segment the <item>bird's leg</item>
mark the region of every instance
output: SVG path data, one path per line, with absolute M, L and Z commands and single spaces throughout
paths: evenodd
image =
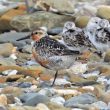
M 96 51 L 93 53 L 95 53 L 101 58 L 103 56 L 101 51 Z
M 53 86 L 57 77 L 58 73 L 58 71 L 56 71 L 53 82 L 51 86 Z
M 28 14 L 30 9 L 29 8 L 28 0 L 25 0 L 25 4 L 27 9 Z

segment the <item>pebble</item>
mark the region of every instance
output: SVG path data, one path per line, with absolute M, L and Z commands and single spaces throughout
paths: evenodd
M 18 84 L 18 87 L 23 88 L 28 88 L 32 86 L 32 84 L 28 82 L 22 82 Z
M 72 83 L 68 81 L 65 79 L 61 78 L 57 78 L 55 82 L 55 85 L 63 85 L 70 84 Z M 53 81 L 53 78 L 50 80 L 52 84 Z
M 65 103 L 65 99 L 63 97 L 59 96 L 58 97 L 54 97 L 50 99 L 50 101 L 58 104 L 63 105 Z
M 16 75 L 18 71 L 16 70 L 5 70 L 7 71 L 3 71 L 2 74 L 5 75 L 9 76 L 12 75 Z
M 90 93 L 86 93 L 76 96 L 73 97 L 66 101 L 64 105 L 67 107 L 73 107 L 77 105 L 78 104 L 91 104 L 97 101 L 96 97 L 92 94 Z
M 25 93 L 27 94 L 22 95 L 19 97 L 22 102 L 25 104 L 23 105 L 34 106 L 40 103 L 47 103 L 49 101 L 49 97 L 36 93 Z
M 50 110 L 45 104 L 41 103 L 39 103 L 36 107 L 35 109 L 38 110 Z
M 1 94 L 0 97 L 0 104 L 6 106 L 8 104 L 7 101 L 8 100 L 6 95 L 5 94 Z
M 102 109 L 106 110 L 109 109 L 106 103 L 102 102 L 103 101 L 99 101 L 94 103 L 90 106 L 92 106 L 96 107 L 100 110 L 104 110 Z

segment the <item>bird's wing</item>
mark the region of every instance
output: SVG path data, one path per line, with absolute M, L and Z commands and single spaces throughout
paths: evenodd
M 63 44 L 54 39 L 47 37 L 43 37 L 40 41 L 39 46 L 38 44 L 37 47 L 38 49 L 38 45 L 40 49 L 41 47 L 42 53 L 43 51 L 46 55 L 47 53 L 47 56 L 52 56 L 56 55 L 60 56 L 65 55 L 75 55 L 80 54 L 80 52 L 75 50 L 71 50 Z M 42 45 L 41 43 L 42 41 Z

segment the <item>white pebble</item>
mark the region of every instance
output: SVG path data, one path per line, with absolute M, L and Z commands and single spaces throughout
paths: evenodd
M 55 82 L 55 85 L 61 85 L 72 84 L 70 82 L 65 79 L 61 78 L 57 78 Z M 49 80 L 51 81 L 51 84 L 53 82 L 53 78 Z
M 59 97 L 50 98 L 52 99 L 49 101 L 56 103 L 60 105 L 63 105 L 65 103 L 65 99 L 64 98 L 59 96 Z

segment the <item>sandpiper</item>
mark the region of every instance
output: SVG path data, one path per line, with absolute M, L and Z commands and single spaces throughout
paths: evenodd
M 34 43 L 32 47 L 32 52 L 35 59 L 40 65 L 48 69 L 54 70 L 56 71 L 54 79 L 52 85 L 53 86 L 54 84 L 59 70 L 64 69 L 66 69 L 73 65 L 75 60 L 78 55 L 80 55 L 80 52 L 78 51 L 69 49 L 68 47 L 54 39 L 50 38 L 49 35 L 45 34 L 47 33 L 41 29 L 38 29 L 34 31 L 31 34 L 31 36 L 34 41 Z M 25 39 L 30 37 L 28 36 L 23 38 L 17 40 L 17 41 Z

